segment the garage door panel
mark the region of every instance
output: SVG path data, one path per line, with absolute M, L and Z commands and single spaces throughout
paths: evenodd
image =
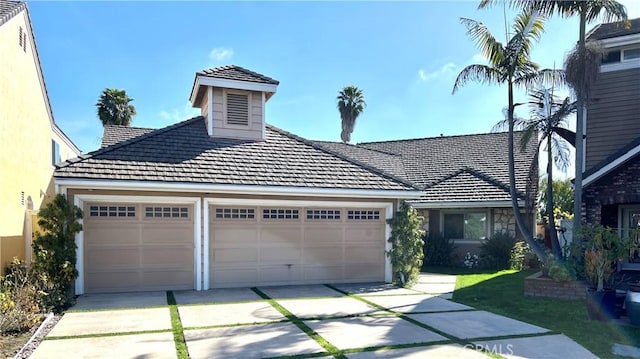
M 373 228 L 361 228 L 347 227 L 345 235 L 346 240 L 350 242 L 370 242 L 379 243 L 379 241 L 384 240 L 383 231 L 377 227 Z
M 288 266 L 279 266 L 277 267 L 261 267 L 259 273 L 259 283 L 263 283 L 268 282 L 275 283 L 298 282 L 302 280 L 302 269 L 298 266 L 286 267 Z
M 100 225 L 89 225 L 84 228 L 85 232 L 90 234 L 90 241 L 88 244 L 93 246 L 97 246 L 101 244 L 106 244 L 109 246 L 118 245 L 137 244 L 139 240 L 140 229 L 137 223 L 118 223 L 118 225 L 101 223 Z
M 194 234 L 193 205 L 157 204 L 150 205 L 140 204 L 120 204 L 112 211 L 113 204 L 92 203 L 84 220 L 84 237 L 85 293 L 180 289 L 193 289 L 195 284 L 194 257 Z
M 216 263 L 223 264 L 227 263 L 230 264 L 248 264 L 255 263 L 258 259 L 258 249 L 254 247 L 248 248 L 224 248 L 212 249 L 211 253 L 212 263 Z
M 303 257 L 303 262 L 307 264 L 319 264 L 342 263 L 344 259 L 343 258 L 343 250 L 341 246 L 332 246 L 330 247 L 305 247 Z
M 253 246 L 258 239 L 258 231 L 256 228 L 236 227 L 219 227 L 213 226 L 212 231 L 212 239 L 213 245 L 217 247 L 234 246 L 245 244 L 251 246 Z
M 356 263 L 370 263 L 375 264 L 379 263 L 384 260 L 384 252 L 379 248 L 371 246 L 367 247 L 361 246 L 363 247 L 349 247 L 345 248 L 345 256 L 349 262 Z
M 129 248 L 117 247 L 102 247 L 95 250 L 89 250 L 85 260 L 91 264 L 91 269 L 94 271 L 102 271 L 115 268 L 128 268 L 135 267 L 139 260 L 140 254 L 136 247 Z
M 87 281 L 86 290 L 89 292 L 117 292 L 137 290 L 140 279 L 140 273 L 137 271 L 104 271 L 106 272 L 87 273 Z
M 162 246 L 160 247 L 143 247 L 141 251 L 141 264 L 144 266 L 158 266 L 175 265 L 186 268 L 190 268 L 193 261 L 193 249 L 190 247 L 168 246 Z
M 234 287 L 251 286 L 259 282 L 258 268 L 238 267 L 229 267 L 215 266 L 211 268 L 215 274 L 211 279 L 212 287 L 228 287 L 236 286 Z
M 265 285 L 367 281 L 384 281 L 384 265 L 385 233 L 384 210 L 378 209 L 337 208 L 333 207 L 313 207 L 307 208 L 246 206 L 245 211 L 257 214 L 250 218 L 225 218 L 217 213 L 215 207 L 211 210 L 210 227 L 210 287 L 220 287 Z M 235 215 L 230 211 L 227 217 Z
M 260 242 L 262 247 L 274 245 L 289 247 L 293 246 L 297 247 L 301 246 L 301 237 L 302 233 L 301 228 L 290 228 L 286 227 L 264 226 L 260 233 Z
M 188 225 L 184 225 L 173 227 L 164 224 L 160 226 L 152 226 L 146 223 L 142 230 L 142 242 L 146 244 L 152 244 L 156 243 L 160 244 L 165 243 L 193 243 L 193 236 L 188 236 L 192 234 Z
M 146 288 L 151 289 L 193 289 L 193 283 L 189 281 L 193 281 L 193 269 L 180 271 L 176 270 L 168 270 L 164 269 L 155 271 L 149 270 L 143 271 L 141 275 Z
M 294 264 L 301 263 L 302 252 L 301 248 L 292 248 L 284 246 L 283 247 L 279 247 L 261 248 L 260 253 L 260 258 L 262 262 L 271 263 Z
M 339 223 L 335 225 L 339 228 L 327 228 L 327 226 L 323 227 L 311 226 L 305 228 L 304 236 L 305 244 L 306 246 L 310 243 L 314 244 L 318 242 L 324 242 L 341 243 L 343 239 L 343 231 Z

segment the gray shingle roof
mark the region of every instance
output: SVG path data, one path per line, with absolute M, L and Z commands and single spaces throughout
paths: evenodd
M 209 138 L 203 117 L 197 117 L 192 119 L 127 140 L 63 163 L 57 166 L 54 176 L 58 178 L 173 182 L 184 183 L 279 186 L 381 190 L 416 190 L 407 184 L 323 150 L 304 140 L 271 126 L 266 127 L 266 141 L 253 141 Z
M 0 0 L 0 25 L 5 23 L 26 8 L 26 4 L 24 2 L 5 0 Z
M 329 150 L 336 152 L 372 167 L 377 168 L 389 174 L 405 179 L 407 178 L 401 156 L 350 144 L 346 144 L 341 142 L 317 141 L 312 141 L 317 145 Z
M 640 33 L 640 17 L 635 19 L 629 19 L 630 28 L 626 28 L 624 22 L 616 22 L 601 24 L 598 25 L 588 32 L 586 38 L 592 40 L 602 40 L 604 39 L 622 36 Z
M 197 72 L 197 75 L 223 79 L 243 81 L 278 85 L 280 82 L 276 80 L 264 75 L 257 73 L 236 65 L 228 65 L 204 70 Z
M 148 133 L 155 130 L 148 128 L 132 127 L 117 125 L 106 125 L 104 129 L 101 146 L 102 148 L 110 146 L 114 144 L 135 138 Z
M 508 200 L 508 170 L 507 133 L 491 133 L 485 134 L 441 137 L 365 143 L 357 144 L 363 147 L 400 155 L 409 181 L 427 189 L 425 194 L 444 200 L 465 199 L 470 200 L 499 201 Z M 516 187 L 521 193 L 525 193 L 531 167 L 535 160 L 537 149 L 533 142 L 524 153 L 516 152 Z M 522 133 L 516 132 L 514 141 L 518 147 Z

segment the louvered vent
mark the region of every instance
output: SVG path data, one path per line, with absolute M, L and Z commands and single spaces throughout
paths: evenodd
M 248 126 L 249 124 L 249 102 L 248 95 L 243 94 L 239 94 L 227 93 L 227 124 L 233 125 Z

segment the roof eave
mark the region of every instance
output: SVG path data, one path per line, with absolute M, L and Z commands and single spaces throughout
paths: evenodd
M 196 106 L 195 102 L 198 93 L 201 86 L 205 86 L 253 91 L 264 92 L 268 94 L 267 99 L 277 92 L 277 85 L 273 84 L 261 83 L 217 78 L 198 74 L 195 79 L 190 96 L 190 101 L 194 107 Z
M 55 185 L 59 188 L 86 188 L 106 190 L 164 191 L 191 192 L 201 192 L 227 194 L 274 195 L 331 197 L 350 198 L 376 198 L 399 199 L 415 199 L 421 197 L 421 191 L 409 190 L 359 189 L 337 188 L 327 188 L 280 186 L 240 185 L 225 184 L 168 182 L 152 181 L 102 180 L 69 178 L 56 176 Z
M 593 173 L 587 176 L 583 180 L 583 187 L 586 187 L 617 168 L 625 163 L 629 160 L 633 158 L 640 153 L 640 145 L 638 145 L 611 161 L 607 164 L 603 166 Z
M 452 208 L 475 208 L 498 207 L 512 207 L 512 203 L 510 200 L 468 201 L 425 201 L 418 200 L 414 201 L 410 201 L 411 205 L 415 208 L 431 208 L 435 209 Z M 518 202 L 519 207 L 525 207 L 524 201 L 520 200 Z

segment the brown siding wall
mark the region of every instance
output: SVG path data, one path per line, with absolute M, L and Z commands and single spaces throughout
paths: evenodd
M 592 100 L 588 107 L 587 115 L 586 142 L 586 163 L 585 170 L 588 170 L 632 141 L 640 135 L 640 68 L 600 73 L 592 92 Z
M 640 157 L 636 157 L 619 168 L 586 187 L 583 193 L 583 200 L 587 223 L 599 223 L 617 226 L 617 221 L 612 220 L 608 215 L 611 211 L 606 207 L 612 205 L 623 204 L 640 203 Z

